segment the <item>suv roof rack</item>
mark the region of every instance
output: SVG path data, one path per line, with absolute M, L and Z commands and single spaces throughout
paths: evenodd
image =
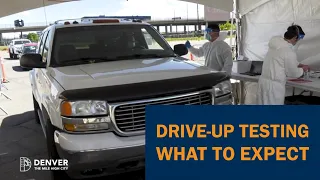
M 125 21 L 138 22 L 142 22 L 142 20 L 138 19 L 137 20 L 134 16 L 130 17 L 113 16 L 108 16 L 110 17 L 102 15 L 101 15 L 99 16 L 86 16 L 81 18 L 81 21 L 88 19 L 117 19 L 121 21 Z
M 63 23 L 71 21 L 73 21 L 74 24 L 80 23 L 79 22 L 80 19 L 78 18 L 76 19 L 68 19 L 58 20 L 53 23 L 56 24 L 57 24 L 61 22 Z
M 104 16 L 100 15 L 102 16 L 86 16 L 81 18 L 71 19 L 64 19 L 55 21 L 53 24 L 49 24 L 51 25 L 58 24 L 73 24 L 86 23 L 90 22 L 89 23 L 93 20 L 118 20 L 123 22 L 124 21 L 131 22 L 142 23 L 143 21 L 139 19 L 136 19 L 134 16 L 130 17 L 122 18 L 114 16 L 116 17 L 110 17 Z

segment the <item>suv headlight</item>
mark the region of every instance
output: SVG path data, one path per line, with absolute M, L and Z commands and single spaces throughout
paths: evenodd
M 109 130 L 111 121 L 109 114 L 109 108 L 108 104 L 104 101 L 72 101 L 74 102 L 66 101 L 62 101 L 60 108 L 64 128 L 68 131 L 73 132 L 81 132 L 94 131 Z
M 231 83 L 228 79 L 228 81 L 225 81 L 216 85 L 215 87 L 214 85 L 215 97 L 218 97 L 226 95 L 231 93 L 232 92 L 232 88 Z
M 71 117 L 80 116 L 91 116 L 104 115 L 108 115 L 108 107 L 106 102 L 104 101 L 72 101 L 74 102 L 67 101 L 63 101 L 61 104 L 61 108 L 60 108 L 62 117 L 63 116 Z

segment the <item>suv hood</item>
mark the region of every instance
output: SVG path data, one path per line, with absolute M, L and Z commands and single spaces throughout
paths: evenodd
M 190 78 L 211 75 L 212 83 L 215 85 L 221 81 L 229 78 L 225 73 L 214 72 L 208 68 L 195 63 L 178 58 L 162 58 L 158 59 L 144 59 L 115 61 L 81 65 L 53 68 L 52 67 L 51 76 L 58 81 L 61 86 L 68 92 L 73 92 L 70 94 L 81 94 L 80 91 L 91 90 L 91 92 L 100 90 L 106 92 L 106 89 L 101 89 L 109 87 L 116 88 L 116 87 L 123 88 L 127 85 L 127 91 L 130 91 L 129 87 L 138 86 L 138 84 L 145 84 L 148 89 L 153 88 L 150 86 L 165 86 L 169 85 L 164 83 L 155 85 L 155 82 L 162 82 L 175 79 Z M 187 83 L 186 79 L 182 80 Z

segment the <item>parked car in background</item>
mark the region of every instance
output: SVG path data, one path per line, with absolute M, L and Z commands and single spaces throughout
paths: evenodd
M 19 50 L 22 51 L 22 48 L 23 44 L 30 43 L 31 43 L 31 41 L 27 39 L 16 39 L 14 40 L 10 43 L 8 51 L 9 51 L 10 58 L 13 59 L 17 59 L 18 57 L 19 52 L 18 52 Z
M 27 54 L 35 54 L 37 49 L 37 45 L 39 44 L 36 43 L 26 43 L 28 44 L 24 44 L 21 49 L 23 50 L 18 50 L 18 54 L 19 52 L 18 56 L 19 60 L 22 56 L 22 55 Z M 20 67 L 24 70 L 28 70 L 31 68 L 27 68 L 22 66 Z

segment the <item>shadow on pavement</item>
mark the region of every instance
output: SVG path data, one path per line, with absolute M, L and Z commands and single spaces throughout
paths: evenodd
M 6 60 L 13 60 L 15 59 L 7 58 L 3 58 Z
M 22 67 L 18 66 L 12 66 L 12 69 L 17 72 L 24 72 L 29 70 L 24 70 Z
M 21 114 L 14 115 L 4 118 L 1 124 L 1 128 L 5 128 L 18 126 L 25 123 L 29 122 L 30 120 L 34 119 L 34 112 L 32 111 L 28 111 L 30 112 L 26 112 Z
M 45 140 L 40 126 L 35 123 L 34 118 L 34 112 L 32 111 L 22 113 L 5 117 L 1 122 L 0 118 L 0 169 L 1 179 L 14 179 L 18 180 L 33 179 L 37 180 L 46 179 L 50 179 L 50 173 L 43 171 L 44 172 L 35 171 L 32 169 L 26 172 L 21 172 L 20 157 L 27 157 L 32 161 L 35 159 L 42 159 L 46 158 L 46 151 Z
M 0 118 L 0 169 L 1 179 L 7 179 L 24 180 L 28 179 L 39 180 L 53 180 L 51 177 L 50 171 L 36 171 L 31 167 L 30 171 L 24 172 L 20 172 L 20 158 L 25 157 L 29 158 L 32 163 L 34 159 L 47 159 L 47 151 L 45 139 L 41 126 L 35 122 L 35 116 L 34 111 L 29 111 L 23 113 L 6 117 L 1 122 Z M 141 171 L 118 175 L 110 176 L 108 177 L 92 178 L 89 180 L 106 180 L 104 179 L 113 180 L 145 180 L 145 171 L 143 170 Z

